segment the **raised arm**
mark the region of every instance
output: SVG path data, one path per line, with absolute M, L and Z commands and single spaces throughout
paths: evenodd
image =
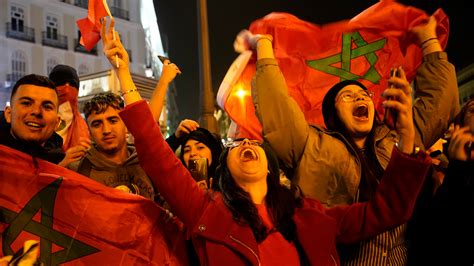
M 120 82 L 124 99 L 127 106 L 120 114 L 120 116 L 135 139 L 135 145 L 139 159 L 140 164 L 152 181 L 154 185 L 171 207 L 173 211 L 183 222 L 187 227 L 192 228 L 202 214 L 207 198 L 204 191 L 199 188 L 187 169 L 183 165 L 174 154 L 163 138 L 159 126 L 155 121 L 148 105 L 141 97 L 136 88 L 131 77 L 128 66 L 129 61 L 126 51 L 123 47 L 118 38 L 118 33 L 115 33 L 115 41 L 113 35 L 113 20 L 106 31 L 105 20 L 102 26 L 101 35 L 104 45 L 104 53 L 117 74 Z
M 161 76 L 154 90 L 149 104 L 154 118 L 159 123 L 159 118 L 163 109 L 164 102 L 166 93 L 170 83 L 175 79 L 176 75 L 181 74 L 181 72 L 175 63 L 171 63 L 168 59 L 163 62 L 163 67 L 162 71 Z
M 101 37 L 103 44 L 103 51 L 109 62 L 116 73 L 118 77 L 120 84 L 121 88 L 121 92 L 125 102 L 127 105 L 141 100 L 142 99 L 132 79 L 129 68 L 129 57 L 120 40 L 119 34 L 114 29 L 114 20 L 112 19 L 110 23 L 108 30 L 107 27 L 107 19 L 104 17 L 101 29 Z
M 310 129 L 302 111 L 293 98 L 289 96 L 285 79 L 274 57 L 272 43 L 272 37 L 267 35 L 253 35 L 247 31 L 242 31 L 237 37 L 234 46 L 237 51 L 245 49 L 256 49 L 257 55 L 257 67 L 256 74 L 252 83 L 252 95 L 256 110 L 256 114 L 263 126 L 263 132 L 264 138 L 272 147 L 278 156 L 284 163 L 286 168 L 295 168 L 299 160 L 302 155 L 306 144 Z
M 427 148 L 434 144 L 446 131 L 450 122 L 459 111 L 459 97 L 455 67 L 448 61 L 447 54 L 443 52 L 436 34 L 436 20 L 431 16 L 428 22 L 411 30 L 417 39 L 419 44 L 423 51 L 423 62 L 417 72 L 416 78 L 414 110 L 414 119 L 417 135 L 416 142 L 422 144 Z

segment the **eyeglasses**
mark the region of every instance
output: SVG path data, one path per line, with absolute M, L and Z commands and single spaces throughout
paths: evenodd
M 357 92 L 347 91 L 341 93 L 338 99 L 339 101 L 339 99 L 345 102 L 352 102 L 356 100 L 358 96 L 362 98 L 362 100 L 367 101 L 371 100 L 374 95 L 374 92 L 366 90 L 362 90 Z
M 257 146 L 261 146 L 262 144 L 261 142 L 256 140 L 241 139 L 238 139 L 234 140 L 230 140 L 225 142 L 224 145 L 227 148 L 232 149 L 240 146 L 245 142 L 246 142 L 250 145 Z

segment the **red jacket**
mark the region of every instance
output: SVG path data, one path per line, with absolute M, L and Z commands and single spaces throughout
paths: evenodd
M 175 213 L 187 227 L 202 265 L 260 265 L 257 243 L 249 226 L 237 224 L 223 201 L 220 194 L 215 192 L 206 192 L 198 187 L 187 170 L 169 147 L 163 138 L 158 125 L 154 120 L 146 102 L 142 100 L 127 107 L 119 114 L 134 137 L 140 163 Z M 430 163 L 427 157 L 415 159 L 405 155 L 394 149 L 391 160 L 387 168 L 373 200 L 366 203 L 358 203 L 348 206 L 340 206 L 326 209 L 317 200 L 305 199 L 302 208 L 297 208 L 293 218 L 296 224 L 298 239 L 312 265 L 340 265 L 335 243 L 354 243 L 388 230 L 407 221 L 411 215 L 415 201 Z

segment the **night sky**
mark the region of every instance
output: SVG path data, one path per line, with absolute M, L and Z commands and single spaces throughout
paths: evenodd
M 229 67 L 238 54 L 234 52 L 232 45 L 236 35 L 241 29 L 248 28 L 251 22 L 273 12 L 285 12 L 290 13 L 304 20 L 318 24 L 328 23 L 351 18 L 379 1 L 373 1 L 359 0 L 355 1 L 341 0 L 318 1 L 314 0 L 239 0 L 235 1 L 217 0 L 207 0 L 212 77 L 213 88 L 216 93 L 223 78 Z M 199 75 L 197 33 L 197 13 L 196 6 L 199 0 L 191 1 L 154 0 L 160 31 L 166 35 L 163 41 L 165 48 L 169 53 L 170 59 L 179 66 L 183 73 L 175 80 L 178 91 L 177 101 L 180 119 L 188 118 L 197 119 L 199 115 Z M 468 8 L 459 1 L 447 0 L 407 0 L 399 2 L 420 8 L 430 14 L 441 6 L 449 18 L 451 26 L 447 50 L 450 60 L 459 70 L 474 62 L 474 54 L 473 19 L 469 17 L 474 14 L 473 8 Z

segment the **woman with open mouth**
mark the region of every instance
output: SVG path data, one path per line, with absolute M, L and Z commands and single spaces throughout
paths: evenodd
M 263 127 L 264 138 L 275 151 L 287 176 L 298 185 L 306 196 L 320 200 L 326 206 L 335 206 L 367 201 L 373 198 L 389 163 L 392 149 L 406 131 L 397 124 L 401 117 L 410 116 L 415 126 L 415 136 L 416 146 L 428 148 L 442 136 L 448 127 L 449 122 L 459 110 L 457 82 L 455 68 L 448 60 L 446 53 L 442 51 L 436 32 L 437 21 L 432 17 L 413 28 L 409 32 L 415 39 L 423 54 L 423 61 L 417 71 L 415 81 L 416 89 L 412 100 L 412 89 L 402 68 L 395 66 L 400 75 L 388 78 L 389 86 L 382 95 L 385 99 L 384 107 L 389 108 L 398 116 L 395 130 L 382 122 L 375 110 L 371 92 L 363 85 L 370 83 L 361 77 L 360 82 L 353 80 L 346 80 L 336 84 L 326 93 L 322 103 L 322 109 L 325 126 L 309 125 L 300 107 L 289 95 L 285 78 L 274 55 L 272 35 L 256 35 L 244 30 L 237 36 L 234 48 L 254 49 L 257 55 L 256 72 L 252 87 L 252 96 L 258 116 Z M 407 265 L 408 248 L 406 224 L 357 245 L 339 246 L 342 265 Z M 390 73 L 379 73 L 386 77 Z
M 228 142 L 217 170 L 220 192 L 200 189 L 189 172 L 174 154 L 163 138 L 159 126 L 155 121 L 146 101 L 142 100 L 132 80 L 129 72 L 126 52 L 119 40 L 114 39 L 113 27 L 106 33 L 105 22 L 100 33 L 104 44 L 104 52 L 118 76 L 127 106 L 120 115 L 134 137 L 140 163 L 177 216 L 184 223 L 193 242 L 201 265 L 340 265 L 336 248 L 336 243 L 353 243 L 372 236 L 405 222 L 411 215 L 417 195 L 423 183 L 430 161 L 423 153 L 411 156 L 414 145 L 414 128 L 410 115 L 399 118 L 399 129 L 406 131 L 401 136 L 399 148 L 395 150 L 376 193 L 368 202 L 326 209 L 318 201 L 304 198 L 294 186 L 290 189 L 280 184 L 278 161 L 268 145 L 246 139 Z

